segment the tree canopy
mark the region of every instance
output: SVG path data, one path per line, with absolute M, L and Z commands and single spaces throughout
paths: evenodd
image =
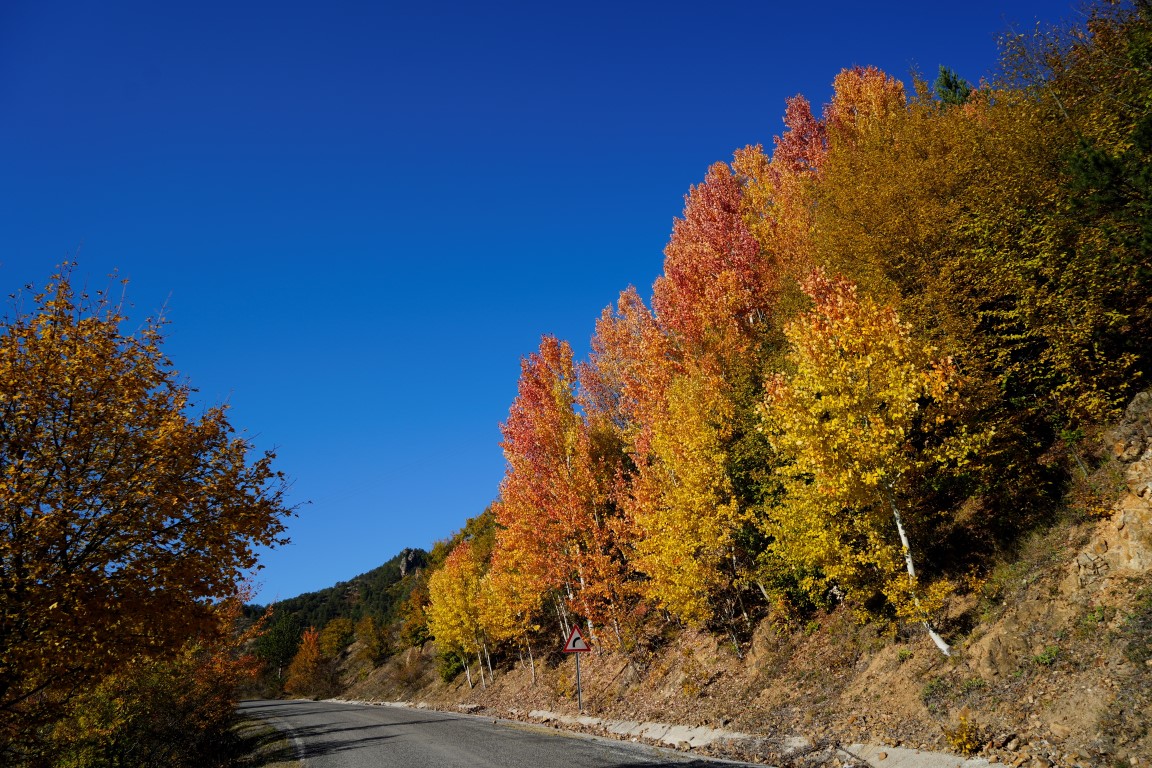
M 193 391 L 162 353 L 163 320 L 150 319 L 128 334 L 122 306 L 103 292 L 76 295 L 66 269 L 33 297 L 28 312 L 16 307 L 0 328 L 0 733 L 7 738 L 29 733 L 81 687 L 117 670 L 130 660 L 174 654 L 190 636 L 219 628 L 211 606 L 232 595 L 256 563 L 256 547 L 282 543 L 286 515 L 283 477 L 272 468 L 272 453 L 254 456 L 251 442 L 235 434 L 224 406 L 197 410 L 192 401 Z

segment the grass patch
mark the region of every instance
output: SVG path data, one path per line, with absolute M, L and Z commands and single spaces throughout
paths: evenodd
M 280 730 L 265 721 L 256 719 L 247 719 L 240 722 L 235 729 L 238 739 L 239 752 L 235 765 L 239 768 L 299 768 L 300 762 L 297 758 L 295 748 L 290 739 Z
M 945 678 L 937 676 L 924 685 L 921 691 L 921 700 L 931 713 L 938 714 L 946 708 L 947 700 L 951 691 L 951 684 Z
M 1137 595 L 1137 601 L 1134 610 L 1125 620 L 1120 630 L 1120 635 L 1126 639 L 1125 654 L 1128 660 L 1139 666 L 1145 665 L 1152 656 L 1152 586 L 1143 588 Z

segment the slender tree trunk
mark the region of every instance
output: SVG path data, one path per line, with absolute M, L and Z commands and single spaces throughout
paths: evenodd
M 467 681 L 469 686 L 471 690 L 474 686 L 471 676 L 469 666 L 465 658 L 465 669 Z
M 491 660 L 490 653 L 485 643 L 483 646 L 485 658 L 486 658 L 489 674 L 489 678 L 494 681 L 494 675 Z
M 755 580 L 754 582 L 761 592 L 767 603 L 771 606 L 772 600 L 763 583 L 759 580 Z
M 557 609 L 557 613 L 560 619 L 563 635 L 565 638 L 570 634 L 571 628 L 568 618 L 568 613 L 562 597 L 557 596 L 555 600 Z
M 531 671 L 532 680 L 532 684 L 535 685 L 536 683 L 536 672 L 534 664 L 534 658 L 531 645 L 529 643 L 528 647 L 528 651 Z
M 732 629 L 729 625 L 728 631 L 731 639 L 733 643 L 735 652 L 739 660 L 743 660 L 744 657 L 742 651 L 740 650 L 739 643 L 734 631 Z
M 585 594 L 586 586 L 582 565 L 578 562 L 577 567 L 581 593 L 581 601 L 584 607 L 586 617 L 592 616 Z M 597 639 L 593 624 L 591 618 L 586 618 L 586 621 L 590 640 L 597 648 L 597 652 L 601 653 L 600 645 Z
M 901 542 L 911 589 L 911 594 L 915 605 L 921 616 L 922 623 L 929 636 L 940 651 L 946 656 L 951 656 L 951 647 L 933 628 L 927 616 L 922 609 L 917 592 L 915 567 L 911 552 L 910 545 L 894 495 L 891 485 L 886 485 L 886 493 L 895 521 Z
M 477 650 L 478 666 L 481 679 L 482 688 L 486 688 L 486 679 L 484 673 L 484 663 L 481 654 L 480 649 Z

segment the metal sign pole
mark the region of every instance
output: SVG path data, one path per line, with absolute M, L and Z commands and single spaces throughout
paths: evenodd
M 577 689 L 578 711 L 582 714 L 583 710 L 582 703 L 582 699 L 580 663 L 580 655 L 591 650 L 581 635 L 577 625 L 573 625 L 567 640 L 563 648 L 563 653 L 572 653 L 576 655 L 576 683 Z
M 582 696 L 581 685 L 580 662 L 581 653 L 576 653 L 576 678 L 578 705 L 578 713 L 582 714 Z

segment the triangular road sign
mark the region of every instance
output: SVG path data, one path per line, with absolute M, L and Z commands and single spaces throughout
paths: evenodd
M 586 642 L 579 630 L 578 626 L 574 625 L 563 649 L 564 653 L 573 653 L 590 652 L 591 648 Z

